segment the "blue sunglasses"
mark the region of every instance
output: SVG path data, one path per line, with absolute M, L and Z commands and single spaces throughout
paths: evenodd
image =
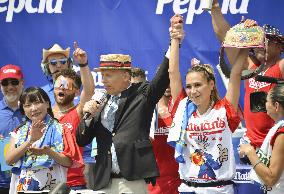
M 61 63 L 59 64 L 64 65 L 67 63 L 68 59 L 66 58 L 62 58 L 64 59 L 52 59 L 49 61 L 49 65 L 50 64 L 53 66 L 57 65 L 57 63 Z

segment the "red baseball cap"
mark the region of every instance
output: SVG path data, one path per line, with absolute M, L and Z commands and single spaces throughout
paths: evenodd
M 4 80 L 2 79 L 10 78 L 21 79 L 23 78 L 23 74 L 20 67 L 15 65 L 9 64 L 4 66 L 0 69 L 0 81 Z

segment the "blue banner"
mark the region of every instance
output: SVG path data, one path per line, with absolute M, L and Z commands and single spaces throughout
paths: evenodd
M 181 48 L 181 70 L 184 77 L 192 57 L 196 57 L 205 63 L 218 64 L 218 52 L 220 45 L 216 38 L 212 27 L 210 14 L 201 9 L 203 0 L 97 0 L 0 0 L 0 66 L 10 63 L 17 64 L 23 68 L 26 86 L 36 85 L 41 86 L 47 83 L 40 66 L 43 48 L 48 48 L 54 43 L 58 43 L 65 48 L 73 45 L 73 41 L 77 41 L 80 46 L 88 52 L 90 67 L 98 67 L 100 54 L 117 53 L 131 54 L 133 65 L 144 68 L 148 74 L 148 79 L 152 79 L 154 73 L 168 47 L 169 41 L 168 29 L 171 16 L 175 13 L 184 15 L 186 36 Z M 283 20 L 284 16 L 284 1 L 276 1 L 272 3 L 268 0 L 221 0 L 220 5 L 227 20 L 232 24 L 238 23 L 242 15 L 257 20 L 260 25 L 267 23 L 277 26 L 284 32 Z M 226 93 L 221 80 L 217 75 L 219 90 L 222 96 Z M 97 86 L 102 86 L 100 74 L 93 73 L 96 79 Z

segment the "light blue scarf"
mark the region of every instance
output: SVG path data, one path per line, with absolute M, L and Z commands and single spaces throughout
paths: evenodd
M 195 112 L 197 108 L 195 104 L 194 104 L 188 99 L 186 103 L 185 109 L 183 114 L 182 127 L 181 125 L 180 135 L 177 141 L 169 141 L 168 144 L 175 148 L 175 158 L 178 163 L 185 163 L 185 161 L 182 154 L 183 153 L 183 149 L 185 145 L 185 139 L 186 129 L 188 125 L 188 121 L 191 116 L 192 116 L 193 112 Z

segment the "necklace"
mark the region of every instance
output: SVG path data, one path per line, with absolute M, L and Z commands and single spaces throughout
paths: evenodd
M 53 110 L 54 113 L 65 113 L 69 111 L 75 107 L 74 105 L 69 108 L 64 110 Z
M 207 111 L 201 114 L 199 113 L 198 109 L 196 109 L 196 113 L 198 117 L 205 116 L 208 114 L 209 114 L 209 113 L 213 107 L 214 103 L 213 101 L 208 108 Z

